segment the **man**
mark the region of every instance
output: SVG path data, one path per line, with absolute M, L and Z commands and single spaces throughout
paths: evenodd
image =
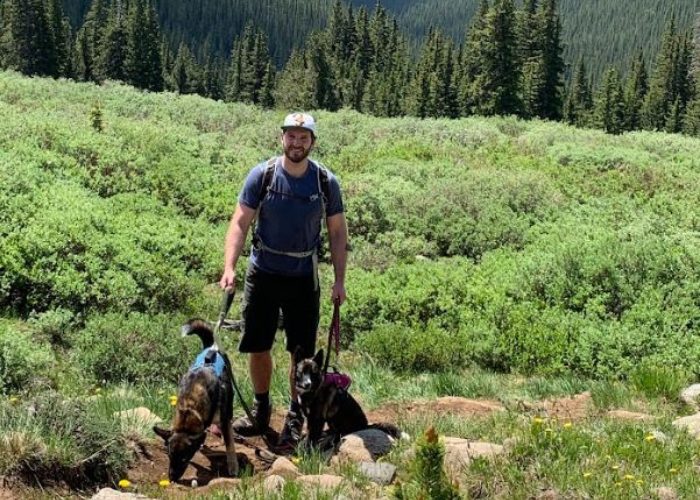
M 317 249 L 320 243 L 322 217 L 326 221 L 335 280 L 331 290 L 331 299 L 340 303 L 346 299 L 345 282 L 348 237 L 340 186 L 333 175 L 308 158 L 316 143 L 316 123 L 311 115 L 300 113 L 287 115 L 282 126 L 281 142 L 284 155 L 254 167 L 248 175 L 238 199 L 239 203 L 232 217 L 225 243 L 224 272 L 220 282 L 221 288 L 234 289 L 235 271 L 250 225 L 258 216 L 253 238 L 253 246 L 246 275 L 242 310 L 243 332 L 238 351 L 249 354 L 249 370 L 255 395 L 251 413 L 255 423 L 245 416 L 234 423 L 234 430 L 241 435 L 250 435 L 268 429 L 271 411 L 269 392 L 273 368 L 271 352 L 281 308 L 286 336 L 286 348 L 290 353 L 290 372 L 291 402 L 280 437 L 280 444 L 294 446 L 299 442 L 303 420 L 297 401 L 294 385 L 294 351 L 298 345 L 308 357 L 314 355 L 320 308 L 317 269 Z

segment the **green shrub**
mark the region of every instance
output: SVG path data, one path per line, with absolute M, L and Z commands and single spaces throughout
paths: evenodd
M 180 334 L 182 325 L 187 320 L 182 316 L 158 315 L 151 316 L 139 313 L 133 313 L 126 315 L 111 313 L 89 319 L 83 330 L 76 333 L 74 343 L 75 349 L 72 355 L 86 375 L 97 381 L 141 383 L 145 384 L 164 383 L 176 383 L 202 347 L 200 341 L 191 338 L 183 339 Z
M 0 325 L 0 393 L 6 393 L 27 391 L 33 387 L 44 384 L 50 384 L 54 378 L 53 370 L 55 363 L 54 356 L 49 346 L 42 342 L 38 342 L 32 335 L 30 329 L 19 323 L 2 321 Z
M 465 367 L 469 359 L 469 348 L 463 336 L 442 329 L 433 322 L 429 322 L 425 327 L 411 326 L 400 323 L 394 323 L 376 326 L 370 331 L 361 333 L 357 336 L 355 346 L 372 357 L 378 362 L 395 370 L 419 372 L 424 371 L 435 372 Z

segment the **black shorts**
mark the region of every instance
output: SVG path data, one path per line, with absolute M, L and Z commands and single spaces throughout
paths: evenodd
M 239 345 L 239 351 L 243 353 L 257 353 L 269 351 L 273 345 L 279 321 L 279 312 L 282 311 L 284 328 L 286 335 L 286 350 L 293 353 L 297 346 L 301 347 L 306 358 L 314 355 L 319 320 L 320 292 L 315 287 L 313 276 L 287 276 L 267 273 L 250 264 L 246 274 L 242 309 L 243 333 Z

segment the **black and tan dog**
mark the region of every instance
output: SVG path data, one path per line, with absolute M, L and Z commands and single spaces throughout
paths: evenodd
M 170 429 L 154 428 L 154 432 L 165 440 L 169 458 L 169 480 L 176 481 L 182 476 L 191 459 L 205 441 L 206 431 L 212 423 L 218 423 L 225 441 L 228 474 L 234 476 L 239 472 L 231 425 L 233 414 L 234 393 L 231 381 L 231 364 L 226 354 L 219 350 L 215 342 L 213 330 L 204 320 L 194 319 L 183 326 L 182 336 L 197 334 L 202 341 L 203 350 L 189 369 L 179 381 L 177 405 Z
M 300 406 L 307 424 L 307 433 L 303 443 L 303 447 L 336 445 L 340 437 L 369 428 L 379 429 L 397 439 L 408 437 L 391 423 L 381 423 L 369 424 L 367 417 L 358 402 L 348 391 L 349 377 L 334 373 L 323 374 L 323 349 L 319 350 L 313 358 L 303 358 L 302 351 L 298 348 L 295 352 L 295 370 L 294 381 Z M 323 431 L 326 424 L 328 425 L 328 434 L 323 437 Z

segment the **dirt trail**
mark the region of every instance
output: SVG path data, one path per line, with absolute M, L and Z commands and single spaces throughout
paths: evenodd
M 464 418 L 485 417 L 495 412 L 504 411 L 504 407 L 499 402 L 484 400 L 473 400 L 456 397 L 444 397 L 433 400 L 398 403 L 390 403 L 377 410 L 366 412 L 370 422 L 390 422 L 399 423 L 411 417 L 422 414 L 449 414 Z M 171 485 L 167 488 L 169 498 L 176 499 L 188 493 L 208 493 L 212 487 L 228 487 L 236 479 L 221 479 L 226 477 L 226 459 L 224 441 L 219 437 L 208 434 L 204 446 L 194 457 L 179 483 Z M 142 447 L 137 460 L 129 470 L 126 477 L 136 489 L 145 490 L 157 488 L 161 480 L 167 479 L 168 463 L 167 453 L 162 441 L 157 438 Z M 542 402 L 520 408 L 525 412 L 541 412 L 571 417 L 575 416 L 579 417 L 587 412 L 591 395 L 585 395 Z M 262 473 L 271 465 L 256 456 L 254 447 L 237 444 L 236 449 L 240 469 L 251 467 L 254 474 Z M 30 499 L 33 495 L 3 486 L 2 478 L 0 478 L 0 500 L 21 500 Z M 285 411 L 280 410 L 272 415 L 271 427 L 276 430 L 281 430 Z M 85 492 L 80 495 L 65 491 L 56 492 L 56 498 L 75 500 L 86 498 Z M 247 442 L 264 449 L 265 445 L 261 438 L 252 438 Z M 276 432 L 270 436 L 276 443 Z M 194 479 L 197 483 L 196 489 L 191 486 Z

